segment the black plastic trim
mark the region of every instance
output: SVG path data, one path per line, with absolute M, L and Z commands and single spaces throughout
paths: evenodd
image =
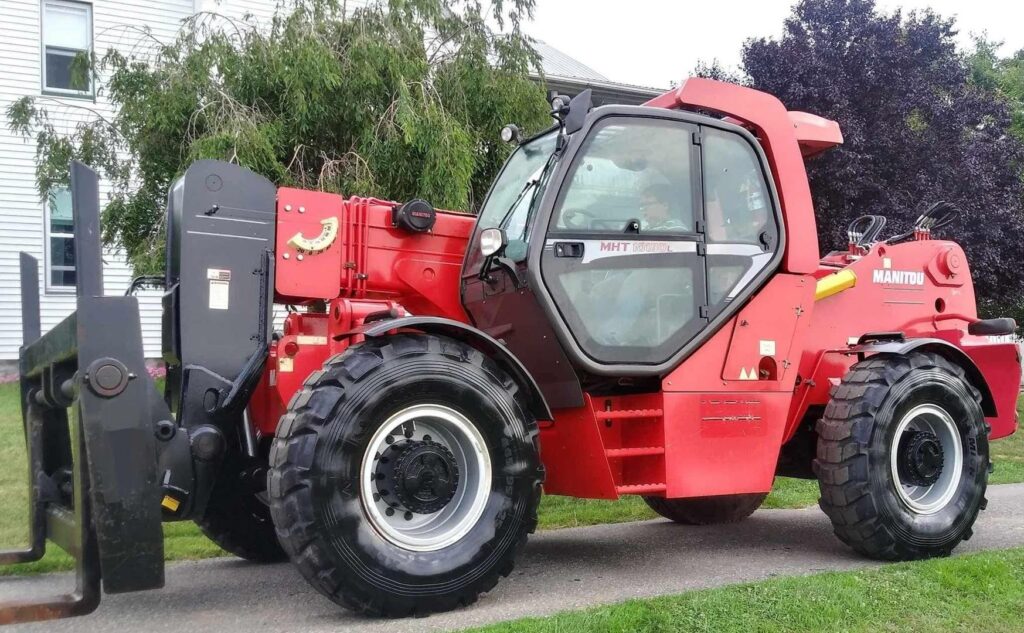
M 554 420 L 553 415 L 536 381 L 522 363 L 503 345 L 485 332 L 461 322 L 438 317 L 422 317 L 413 316 L 378 321 L 358 327 L 335 338 L 345 338 L 356 335 L 361 335 L 371 338 L 381 337 L 396 329 L 414 329 L 427 333 L 443 335 L 466 343 L 488 355 L 505 369 L 519 385 L 527 390 L 531 412 L 537 420 Z
M 968 333 L 972 335 L 987 336 L 1002 336 L 1014 334 L 1017 328 L 1016 321 L 1012 318 L 994 318 L 992 319 L 981 320 L 968 324 Z

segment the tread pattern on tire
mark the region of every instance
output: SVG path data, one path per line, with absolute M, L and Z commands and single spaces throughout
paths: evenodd
M 346 608 L 366 615 L 406 617 L 444 611 L 471 604 L 512 572 L 515 559 L 525 547 L 528 536 L 536 530 L 543 472 L 539 462 L 533 486 L 533 497 L 526 505 L 523 530 L 501 561 L 457 595 L 446 600 L 437 598 L 428 607 L 411 609 L 390 602 L 382 594 L 366 595 L 330 564 L 329 547 L 316 530 L 310 471 L 320 434 L 346 396 L 346 391 L 367 377 L 387 359 L 432 353 L 481 367 L 496 385 L 510 394 L 524 411 L 529 411 L 524 395 L 513 380 L 491 359 L 477 350 L 454 340 L 430 335 L 394 335 L 367 341 L 333 357 L 305 380 L 304 387 L 293 396 L 281 421 L 270 454 L 271 468 L 268 485 L 272 513 L 280 541 L 301 574 L 321 593 Z M 525 436 L 539 456 L 539 430 L 535 420 L 529 417 Z
M 853 365 L 838 385 L 832 388 L 829 401 L 822 418 L 817 422 L 818 446 L 814 466 L 821 494 L 819 505 L 832 522 L 834 532 L 841 541 L 863 555 L 880 560 L 907 560 L 946 555 L 956 546 L 955 542 L 943 551 L 927 553 L 903 543 L 881 519 L 881 513 L 865 476 L 869 468 L 869 448 L 875 424 L 875 417 L 891 387 L 913 370 L 928 368 L 940 368 L 952 373 L 961 379 L 976 402 L 981 403 L 981 393 L 967 380 L 963 368 L 934 353 L 916 352 L 908 355 L 877 354 Z M 971 537 L 969 529 L 963 539 Z

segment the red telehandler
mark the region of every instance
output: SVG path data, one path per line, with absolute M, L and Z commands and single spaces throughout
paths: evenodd
M 979 320 L 968 262 L 960 246 L 931 236 L 956 215 L 950 204 L 935 204 L 905 233 L 883 238 L 884 217 L 864 216 L 849 227 L 849 249 L 820 257 L 804 160 L 843 142 L 837 123 L 786 108 L 768 93 L 703 79 L 692 79 L 641 107 L 591 105 L 589 92 L 553 102 L 554 127 L 525 141 L 511 125 L 502 135 L 518 144 L 494 183 L 478 217 L 437 211 L 425 201 L 393 202 L 282 188 L 239 166 L 213 161 L 195 162 L 169 192 L 163 335 L 166 389 L 161 395 L 146 372 L 136 298 L 102 296 L 97 175 L 80 163 L 72 167 L 78 311 L 41 337 L 36 262 L 22 254 L 23 347 L 20 358 L 21 394 L 30 466 L 32 539 L 28 549 L 1 553 L 5 563 L 39 559 L 49 539 L 77 558 L 77 593 L 2 606 L 0 620 L 11 622 L 86 614 L 97 607 L 101 593 L 159 588 L 165 578 L 161 521 L 193 520 L 224 549 L 252 561 L 288 559 L 327 598 L 362 613 L 396 616 L 429 613 L 471 603 L 509 573 L 535 526 L 541 493 L 605 499 L 638 494 L 658 513 L 681 524 L 706 524 L 744 519 L 760 505 L 777 475 L 818 479 L 823 508 L 841 541 L 872 559 L 907 560 L 946 555 L 970 534 L 986 498 L 990 441 L 1014 433 L 1021 368 L 1012 319 Z M 274 305 L 289 307 L 282 329 L 275 332 Z

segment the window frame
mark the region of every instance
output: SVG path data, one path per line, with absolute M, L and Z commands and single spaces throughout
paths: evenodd
M 61 295 L 66 294 L 72 294 L 76 292 L 77 285 L 55 285 L 52 280 L 52 271 L 59 270 L 59 271 L 76 270 L 76 266 L 54 266 L 52 262 L 52 238 L 59 238 L 75 240 L 75 233 L 53 232 L 51 228 L 51 197 L 48 193 L 43 203 L 44 237 L 44 272 L 45 282 L 44 287 L 47 294 Z M 69 189 L 63 186 L 58 189 Z
M 85 9 L 87 21 L 87 48 L 83 51 L 88 54 L 92 53 L 95 45 L 94 36 L 94 7 L 92 2 L 81 0 L 41 0 L 40 5 L 40 78 L 42 94 L 70 98 L 95 100 L 95 82 L 92 76 L 87 77 L 88 85 L 85 90 L 79 90 L 51 87 L 47 85 L 46 69 L 47 65 L 47 50 L 51 49 L 63 53 L 73 53 L 73 57 L 84 50 L 74 48 L 57 46 L 46 46 L 46 13 L 49 6 L 63 7 L 71 9 Z

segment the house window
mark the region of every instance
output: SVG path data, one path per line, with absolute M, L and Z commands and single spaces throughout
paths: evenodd
M 88 54 L 92 46 L 92 8 L 90 4 L 61 0 L 44 0 L 42 9 L 43 73 L 43 87 L 44 91 L 75 95 L 92 95 L 91 80 L 88 73 L 83 76 L 77 69 L 76 59 L 83 53 Z
M 69 290 L 74 288 L 76 283 L 75 258 L 75 249 L 70 191 L 64 187 L 51 191 L 46 204 L 46 239 L 47 243 L 46 270 L 47 288 L 53 290 Z

